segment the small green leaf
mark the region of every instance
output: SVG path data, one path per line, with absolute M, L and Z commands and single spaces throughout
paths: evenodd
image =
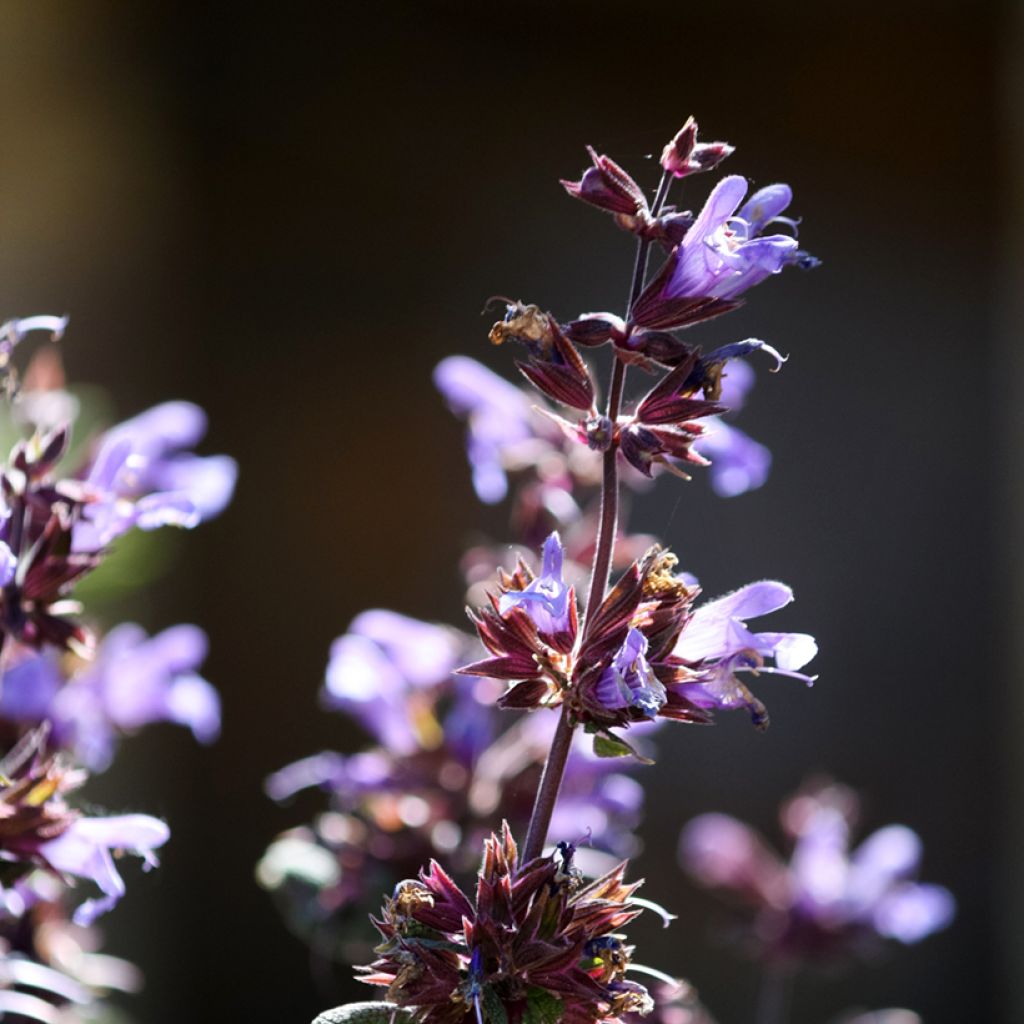
M 522 1024 L 556 1024 L 562 1017 L 564 1008 L 562 1002 L 556 997 L 546 990 L 538 987 L 530 987 L 527 992 L 527 1002 Z
M 407 1009 L 387 1002 L 358 1002 L 346 1004 L 324 1012 L 316 1018 L 313 1024 L 393 1024 L 411 1024 L 414 1015 Z
M 609 733 L 595 735 L 593 747 L 595 755 L 602 758 L 633 757 L 643 764 L 650 765 L 654 763 L 651 759 L 644 757 L 628 743 L 619 737 Z
M 503 1002 L 491 985 L 483 987 L 483 1011 L 485 1020 L 490 1024 L 508 1024 L 508 1016 Z

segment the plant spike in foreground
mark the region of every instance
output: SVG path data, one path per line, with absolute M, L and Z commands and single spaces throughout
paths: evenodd
M 521 345 L 520 373 L 541 395 L 539 406 L 474 362 L 456 356 L 439 366 L 436 381 L 455 411 L 469 418 L 469 451 L 477 493 L 486 502 L 500 501 L 509 491 L 509 474 L 528 474 L 514 494 L 514 521 L 528 550 L 486 586 L 487 550 L 473 551 L 465 563 L 475 610 L 470 615 L 483 649 L 458 674 L 478 681 L 475 696 L 507 709 L 551 711 L 558 715 L 520 855 L 508 825 L 487 840 L 472 899 L 436 860 L 398 883 L 375 924 L 382 937 L 373 963 L 361 969 L 361 980 L 386 989 L 387 1003 L 342 1006 L 319 1021 L 413 1019 L 434 1024 L 593 1024 L 651 1012 L 655 1001 L 627 972 L 637 970 L 662 978 L 661 999 L 682 991 L 667 975 L 637 965 L 620 929 L 640 912 L 623 861 L 587 884 L 575 864 L 578 836 L 564 836 L 544 855 L 579 726 L 591 737 L 597 759 L 649 760 L 622 734 L 639 723 L 710 723 L 715 709 L 746 708 L 759 729 L 769 722 L 764 705 L 749 689 L 745 677 L 774 673 L 813 683 L 801 670 L 817 650 L 805 633 L 752 633 L 745 621 L 787 605 L 793 595 L 786 585 L 768 580 L 751 584 L 713 602 L 700 602 L 696 579 L 676 573 L 677 558 L 651 538 L 631 538 L 621 530 L 620 483 L 636 490 L 661 471 L 689 479 L 682 467 L 706 467 L 711 453 L 725 465 L 715 489 L 734 495 L 765 480 L 768 452 L 721 420 L 749 388 L 750 371 L 740 358 L 762 351 L 784 362 L 771 346 L 752 338 L 705 353 L 677 333 L 740 306 L 744 292 L 790 265 L 812 267 L 817 261 L 799 248 L 785 210 L 792 196 L 787 185 L 768 185 L 746 200 L 746 181 L 734 174 L 719 182 L 696 217 L 667 204 L 672 183 L 715 167 L 733 151 L 726 143 L 699 143 L 692 118 L 664 149 L 661 180 L 653 201 L 621 166 L 591 149 L 592 165 L 577 182 L 562 182 L 568 194 L 613 215 L 616 225 L 637 237 L 637 254 L 624 317 L 605 311 L 563 320 L 535 305 L 508 301 L 506 316 L 489 332 L 492 343 Z M 367 707 L 390 686 L 382 664 L 369 674 L 328 677 L 329 690 L 361 693 Z M 612 352 L 610 378 L 603 407 L 584 351 L 605 346 Z M 352 791 L 348 761 L 321 761 L 313 774 L 337 792 Z M 624 395 L 630 365 L 656 377 L 644 396 L 631 406 Z M 464 763 L 472 794 L 491 750 L 482 747 Z M 394 665 L 416 663 L 416 644 L 386 652 Z M 289 876 L 277 860 L 260 866 L 271 888 Z M 371 787 L 352 803 L 364 823 L 375 799 Z M 648 281 L 647 265 L 655 245 L 665 253 L 664 263 Z M 402 725 L 381 707 L 376 732 Z M 335 879 L 347 869 L 318 859 L 319 869 Z M 493 744 L 514 755 L 514 729 Z M 597 488 L 597 502 L 581 508 L 578 497 Z M 543 546 L 539 571 L 527 551 Z M 766 233 L 779 223 L 789 231 Z

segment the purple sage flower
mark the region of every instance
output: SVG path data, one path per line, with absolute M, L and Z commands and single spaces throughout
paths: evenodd
M 530 400 L 522 391 L 473 359 L 453 355 L 440 362 L 434 372 L 434 382 L 456 415 L 466 418 L 468 427 L 467 445 L 474 487 L 479 498 L 490 505 L 499 502 L 507 495 L 508 483 L 506 474 L 508 449 L 529 444 L 535 435 L 530 423 L 533 414 Z
M 759 835 L 743 823 L 723 814 L 705 814 L 691 821 L 681 833 L 679 851 L 681 864 L 701 885 L 731 891 L 755 909 L 754 936 L 759 954 L 777 960 L 827 960 L 870 948 L 871 940 L 892 939 L 909 945 L 948 925 L 955 913 L 955 900 L 946 888 L 915 881 L 922 854 L 921 841 L 913 831 L 899 824 L 878 829 L 851 852 L 849 846 L 852 822 L 857 810 L 855 797 L 843 787 L 818 784 L 783 804 L 782 823 L 794 841 L 789 865 L 784 864 Z
M 445 682 L 460 660 L 466 642 L 458 632 L 448 627 L 423 622 L 385 610 L 378 609 L 363 613 L 353 620 L 349 631 L 332 643 L 322 699 L 327 707 L 352 715 L 383 746 L 399 755 L 407 755 L 439 741 L 440 725 L 432 715 L 419 714 L 421 703 L 414 698 L 415 691 Z
M 103 897 L 86 899 L 75 911 L 73 919 L 76 924 L 88 925 L 115 905 L 126 892 L 125 884 L 114 863 L 112 853 L 127 852 L 142 857 L 147 869 L 157 865 L 153 850 L 163 845 L 170 836 L 166 823 L 147 815 L 135 814 L 102 818 L 78 818 L 60 836 L 40 846 L 37 853 L 57 872 L 93 881 L 99 887 Z
M 742 176 L 731 175 L 718 182 L 675 254 L 675 263 L 662 291 L 663 298 L 713 298 L 731 300 L 766 278 L 801 260 L 798 243 L 791 235 L 781 234 L 762 236 L 760 231 L 788 205 L 790 194 L 788 186 L 773 186 L 761 190 L 736 214 L 747 192 L 747 182 Z M 743 218 L 745 214 L 753 219 L 749 222 Z
M 704 420 L 705 430 L 693 443 L 694 451 L 711 461 L 709 475 L 712 488 L 720 497 L 733 497 L 761 487 L 765 483 L 771 466 L 772 456 L 767 448 L 721 417 L 713 416 Z M 746 395 L 754 383 L 754 372 L 750 364 L 740 359 L 728 360 L 727 371 L 722 374 L 720 402 L 731 412 L 738 412 L 745 403 Z
M 521 608 L 527 613 L 541 634 L 551 636 L 567 633 L 571 627 L 570 588 L 563 579 L 564 550 L 558 532 L 553 532 L 544 543 L 541 573 L 522 590 L 511 590 L 501 595 L 499 603 L 499 613 L 505 615 L 513 608 Z
M 629 707 L 637 708 L 648 718 L 655 718 L 667 699 L 665 686 L 658 680 L 645 656 L 648 649 L 648 640 L 639 629 L 630 628 L 625 641 L 614 657 L 611 664 L 603 673 L 595 689 L 595 695 L 609 709 Z
M 775 611 L 791 602 L 794 595 L 789 587 L 777 581 L 759 581 L 697 608 L 687 624 L 674 650 L 676 656 L 699 667 L 697 681 L 680 685 L 676 688 L 698 707 L 727 709 L 747 707 L 756 726 L 763 727 L 769 723 L 765 707 L 736 676 L 738 672 L 787 675 L 812 686 L 815 677 L 798 672 L 817 654 L 817 645 L 810 635 L 799 633 L 772 632 L 754 633 L 746 627 L 745 620 Z M 774 660 L 774 666 L 765 665 L 766 658 Z
M 219 514 L 231 499 L 237 476 L 237 464 L 229 456 L 199 456 L 190 451 L 205 435 L 207 424 L 205 412 L 190 402 L 176 401 L 160 404 L 112 428 L 104 436 L 86 476 L 86 483 L 95 494 L 74 531 L 74 549 L 89 552 L 104 546 L 134 526 L 147 531 L 168 525 L 190 528 Z
M 195 625 L 176 625 L 152 637 L 136 624 L 121 624 L 104 637 L 92 662 L 84 663 L 68 678 L 62 661 L 54 652 L 29 652 L 6 672 L 0 697 L 0 716 L 15 722 L 34 725 L 47 721 L 52 726 L 50 745 L 69 749 L 81 763 L 94 772 L 105 770 L 111 762 L 118 734 L 134 731 L 147 724 L 164 721 L 187 726 L 200 743 L 214 742 L 220 732 L 220 701 L 215 689 L 196 672 L 207 653 L 207 636 Z

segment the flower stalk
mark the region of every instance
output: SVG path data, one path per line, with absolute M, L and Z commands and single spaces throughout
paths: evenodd
M 618 523 L 619 490 L 618 467 L 618 443 L 615 426 L 620 413 L 627 365 L 616 353 L 613 360 L 605 417 L 611 425 L 611 441 L 603 456 L 603 467 L 599 526 L 581 638 L 585 640 L 592 610 L 596 610 L 605 597 Z M 523 851 L 525 862 L 541 855 L 558 795 L 576 725 L 570 718 L 570 704 L 564 703 L 550 752 L 543 769 Z M 642 291 L 646 275 L 651 239 L 642 236 L 638 243 L 626 314 L 627 330 L 633 308 Z M 651 209 L 653 217 L 657 218 L 667 198 L 672 177 L 666 170 L 661 177 Z

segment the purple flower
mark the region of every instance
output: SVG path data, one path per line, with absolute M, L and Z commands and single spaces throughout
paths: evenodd
M 570 589 L 563 579 L 564 550 L 557 532 L 553 532 L 544 543 L 541 573 L 522 590 L 511 590 L 502 594 L 499 603 L 499 613 L 505 616 L 514 606 L 523 609 L 542 635 L 554 636 L 568 632 L 571 626 Z
M 39 847 L 39 855 L 57 872 L 94 881 L 104 896 L 86 900 L 76 909 L 73 920 L 78 925 L 89 925 L 98 917 L 111 909 L 125 893 L 125 884 L 114 863 L 112 853 L 124 851 L 143 857 L 146 867 L 156 866 L 157 862 L 152 851 L 165 843 L 170 835 L 167 825 L 156 818 L 139 814 L 102 818 L 78 818 L 61 835 Z
M 709 476 L 712 489 L 721 497 L 733 497 L 761 487 L 767 479 L 771 466 L 772 456 L 768 448 L 753 439 L 743 431 L 718 418 L 712 418 L 707 421 L 706 431 L 693 443 L 693 449 L 701 456 L 710 460 Z
M 662 290 L 663 298 L 712 298 L 732 300 L 767 277 L 800 260 L 797 240 L 789 235 L 760 236 L 760 231 L 789 203 L 789 186 L 771 186 L 756 193 L 738 216 L 736 212 L 748 190 L 744 177 L 732 175 L 722 179 L 715 187 L 673 257 L 675 262 Z M 751 223 L 744 219 L 744 213 L 752 218 Z
M 51 653 L 30 654 L 6 672 L 0 698 L 0 714 L 14 721 L 33 724 L 48 720 L 52 726 L 51 744 L 72 749 L 77 759 L 92 771 L 102 771 L 110 765 L 118 732 L 132 731 L 154 722 L 165 721 L 187 726 L 199 742 L 210 743 L 218 737 L 220 728 L 220 703 L 215 689 L 196 672 L 207 653 L 207 637 L 196 625 L 176 625 L 151 638 L 136 624 L 122 624 L 109 633 L 98 648 L 95 659 L 66 680 L 59 659 Z
M 709 417 L 704 421 L 705 431 L 693 443 L 693 450 L 711 461 L 709 475 L 712 488 L 720 497 L 732 497 L 760 487 L 765 483 L 771 466 L 771 451 L 720 417 Z M 739 359 L 729 360 L 727 371 L 722 374 L 720 402 L 732 412 L 740 410 L 754 381 L 754 372 L 749 364 Z
M 373 610 L 361 614 L 352 622 L 349 632 L 332 643 L 322 700 L 330 709 L 343 711 L 355 718 L 386 748 L 401 756 L 440 743 L 442 728 L 423 701 L 414 699 L 416 690 L 434 686 L 447 680 L 459 661 L 465 642 L 458 632 L 450 628 L 423 622 L 384 610 Z
M 481 500 L 490 504 L 500 502 L 507 494 L 507 449 L 530 443 L 534 435 L 530 425 L 532 414 L 531 402 L 522 391 L 474 360 L 460 356 L 452 356 L 439 363 L 434 372 L 434 382 L 456 415 L 466 418 L 468 426 L 468 455 L 472 471 L 474 489 Z
M 667 699 L 665 687 L 657 678 L 646 659 L 648 640 L 639 629 L 630 628 L 625 641 L 614 657 L 610 666 L 604 671 L 595 688 L 595 694 L 605 707 L 612 709 L 630 707 L 637 708 L 648 718 L 655 718 Z
M 765 707 L 736 676 L 737 672 L 770 673 L 790 676 L 811 685 L 815 679 L 798 671 L 816 655 L 817 649 L 814 639 L 807 634 L 774 632 L 753 633 L 745 626 L 746 619 L 770 613 L 788 604 L 793 598 L 792 590 L 783 583 L 761 580 L 695 609 L 674 650 L 676 656 L 698 667 L 698 681 L 679 685 L 676 689 L 696 705 L 705 708 L 748 708 L 756 725 L 766 727 L 768 719 Z M 774 659 L 774 666 L 765 666 L 765 659 Z
M 74 529 L 75 550 L 95 551 L 133 527 L 149 530 L 168 525 L 190 528 L 220 513 L 232 497 L 237 475 L 237 464 L 227 456 L 201 457 L 187 450 L 197 444 L 206 432 L 207 420 L 204 412 L 192 403 L 180 401 L 160 404 L 109 430 L 102 439 L 97 453 L 85 479 L 95 497 L 86 507 L 84 518 Z
M 851 793 L 838 786 L 822 786 L 802 793 L 783 806 L 783 822 L 795 841 L 789 864 L 785 866 L 757 833 L 733 818 L 719 814 L 702 815 L 689 823 L 682 832 L 679 851 L 682 865 L 701 885 L 733 891 L 757 910 L 755 932 L 765 954 L 775 958 L 823 958 L 853 952 L 872 936 L 913 943 L 946 926 L 955 914 L 955 902 L 947 889 L 914 881 L 921 859 L 921 842 L 914 832 L 902 825 L 891 825 L 874 832 L 850 853 L 850 823 L 857 807 Z

